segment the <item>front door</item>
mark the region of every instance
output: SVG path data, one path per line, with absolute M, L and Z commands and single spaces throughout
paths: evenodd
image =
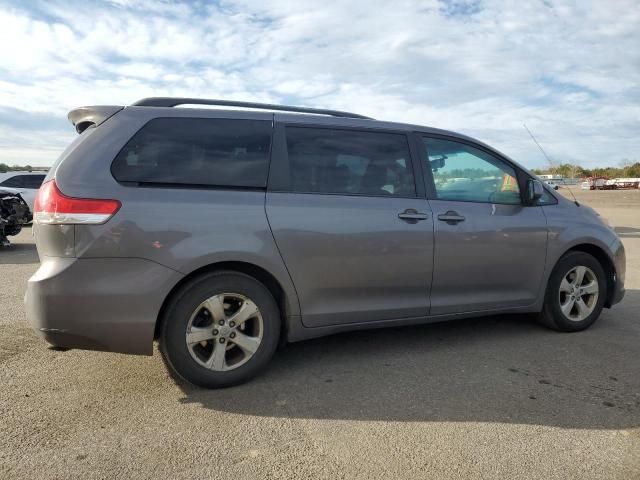
M 476 312 L 526 306 L 535 302 L 542 282 L 545 262 L 547 238 L 547 223 L 541 207 L 523 204 L 516 171 L 512 165 L 482 147 L 452 139 L 424 136 L 421 143 L 426 150 L 426 177 L 431 183 L 430 202 L 434 217 L 435 252 L 434 259 L 434 277 L 431 293 L 431 315 Z
M 427 201 L 417 193 L 414 171 L 407 136 L 403 133 L 398 133 L 288 125 L 279 129 L 275 146 L 266 205 L 267 216 L 277 245 L 296 288 L 301 306 L 303 325 L 310 327 L 376 321 L 425 316 L 428 312 L 433 252 L 433 220 Z

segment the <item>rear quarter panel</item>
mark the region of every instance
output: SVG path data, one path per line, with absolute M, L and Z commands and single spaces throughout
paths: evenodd
M 79 258 L 127 257 L 147 259 L 171 268 L 185 275 L 205 266 L 220 262 L 239 261 L 254 264 L 268 271 L 279 281 L 289 300 L 289 313 L 296 315 L 300 312 L 293 286 L 275 244 L 266 218 L 264 206 L 265 193 L 260 191 L 204 190 L 130 187 L 119 195 L 122 205 L 120 211 L 107 224 L 96 226 L 76 226 L 75 236 L 76 254 Z

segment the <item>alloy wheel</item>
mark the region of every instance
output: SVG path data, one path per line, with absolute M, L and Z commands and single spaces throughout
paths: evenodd
M 560 308 L 565 317 L 570 320 L 578 322 L 584 320 L 595 310 L 599 294 L 599 289 L 598 280 L 594 272 L 589 268 L 585 266 L 575 266 L 566 273 L 561 282 L 559 289 L 559 296 Z
M 256 304 L 244 295 L 233 293 L 222 293 L 208 298 L 197 307 L 191 316 L 187 325 L 185 340 L 191 357 L 201 366 L 214 371 L 226 371 L 235 369 L 249 361 L 258 349 L 262 340 L 264 329 L 263 318 Z

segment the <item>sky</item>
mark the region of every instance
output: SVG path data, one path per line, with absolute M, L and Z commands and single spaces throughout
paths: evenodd
M 148 96 L 182 96 L 268 102 L 347 110 L 380 119 L 425 125 L 464 133 L 490 144 L 529 168 L 544 168 L 549 165 L 522 125 L 531 130 L 555 164 L 571 162 L 587 167 L 616 166 L 640 160 L 640 0 L 563 1 L 543 0 L 393 0 L 308 1 L 304 0 L 238 0 L 171 2 L 158 0 L 0 1 L 0 163 L 49 167 L 76 134 L 65 116 L 74 106 L 107 104 L 126 105 Z

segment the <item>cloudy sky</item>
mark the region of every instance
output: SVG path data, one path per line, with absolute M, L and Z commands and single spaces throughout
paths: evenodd
M 486 141 L 529 167 L 545 167 L 546 161 L 521 125 L 527 124 L 555 162 L 578 162 L 586 166 L 613 165 L 640 160 L 640 0 L 561 1 L 549 0 L 421 0 L 310 1 L 300 0 L 231 0 L 172 3 L 159 0 L 0 1 L 0 163 L 50 165 L 75 134 L 65 115 L 75 106 L 97 104 L 128 104 L 147 96 L 190 96 L 273 102 L 343 109 L 387 120 L 416 123 L 459 131 Z

